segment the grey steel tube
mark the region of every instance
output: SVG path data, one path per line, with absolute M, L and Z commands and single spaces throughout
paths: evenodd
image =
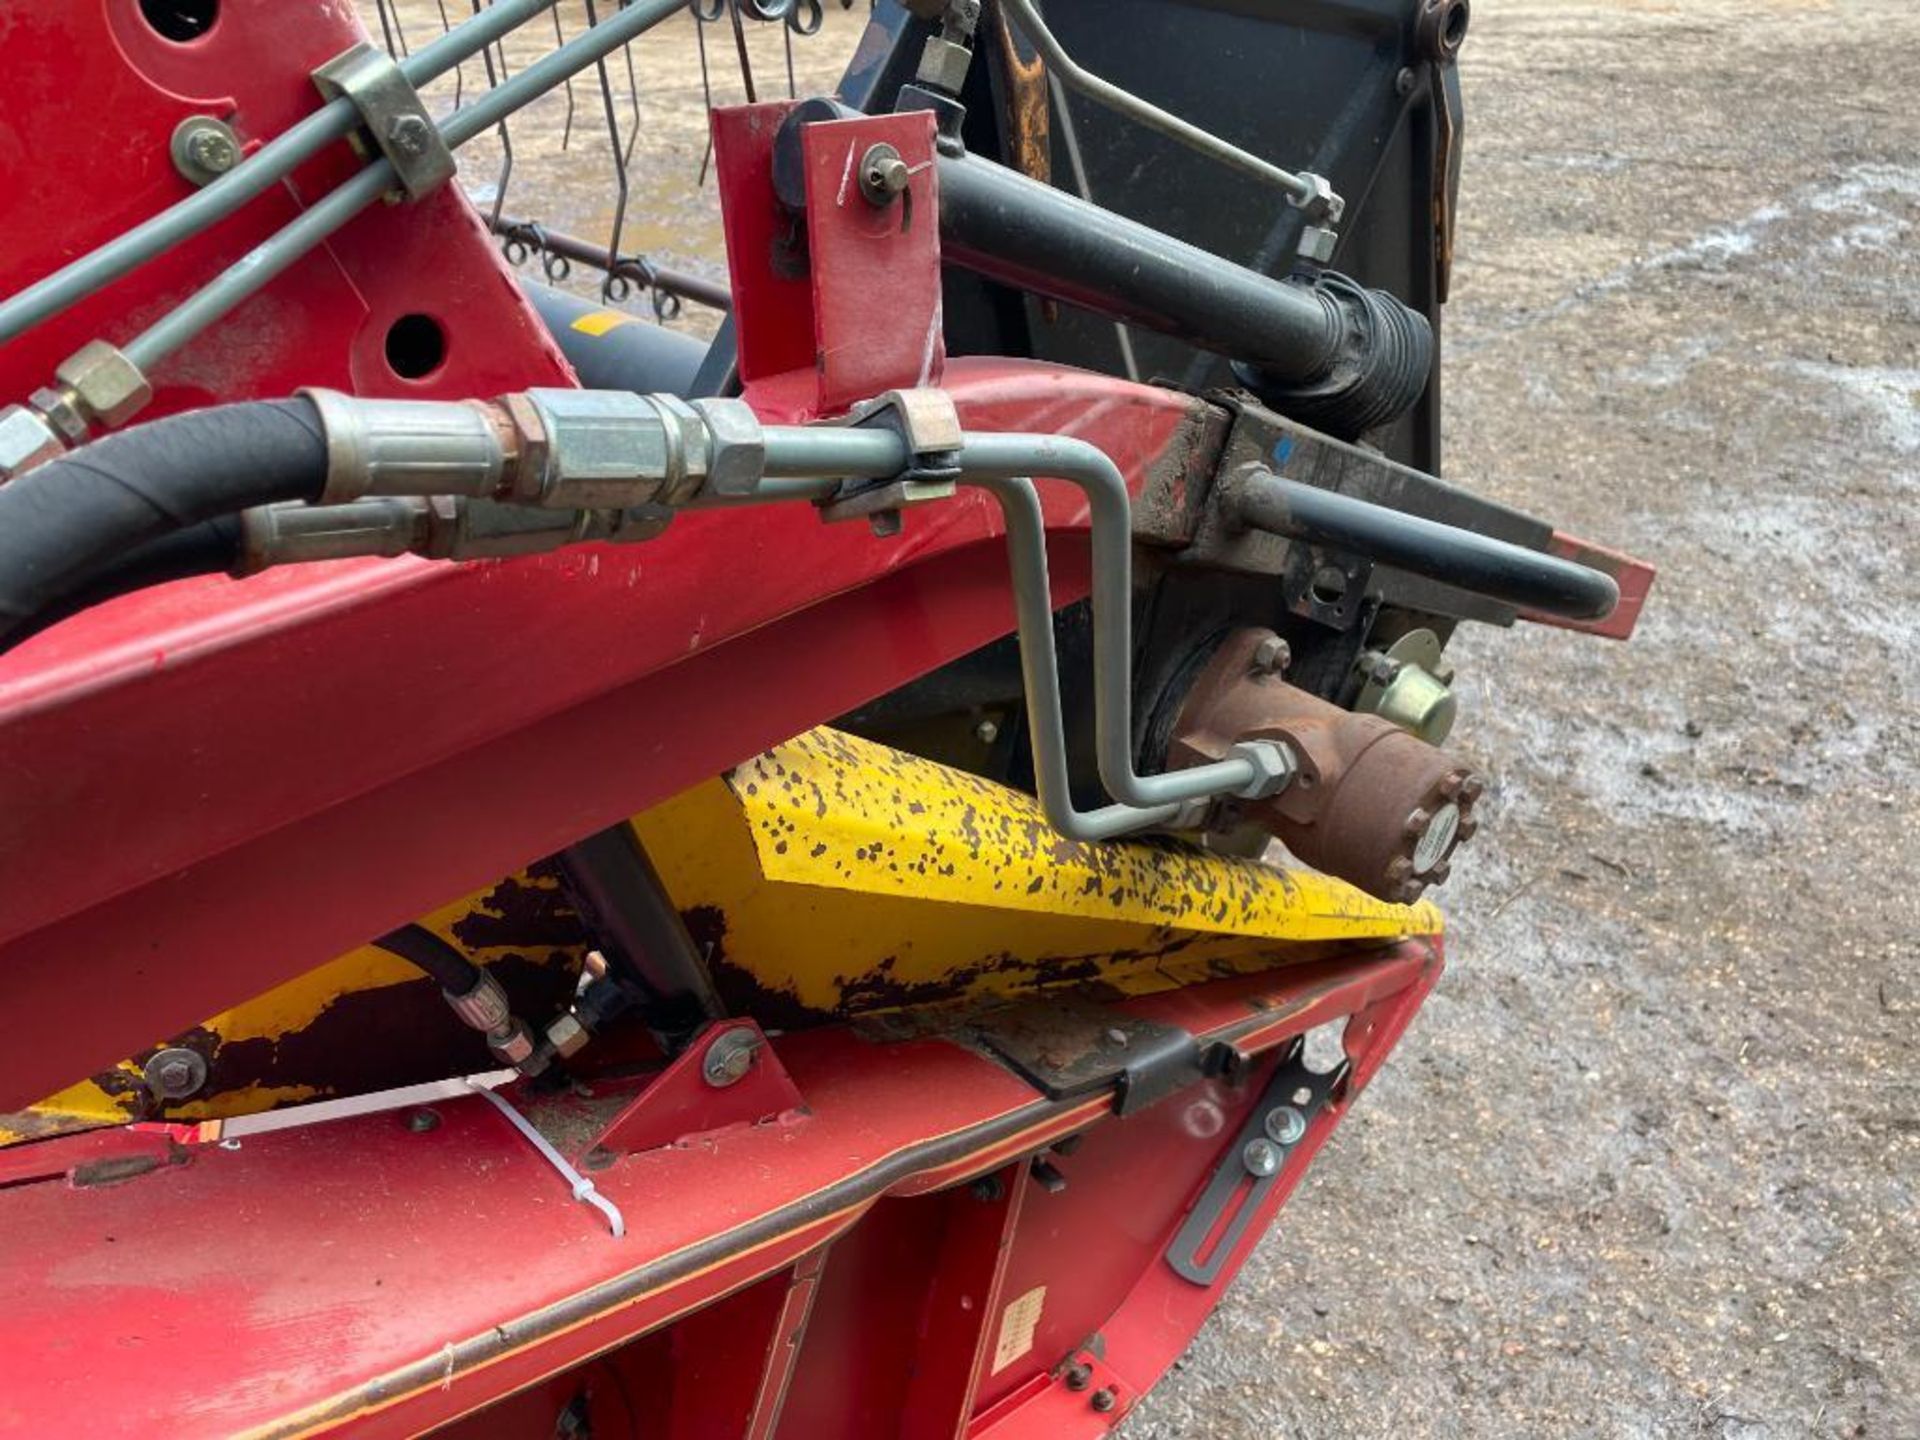
M 1038 798 L 1049 825 L 1070 839 L 1094 842 L 1172 822 L 1184 807 L 1171 803 L 1145 808 L 1116 803 L 1086 813 L 1072 805 L 1046 549 L 1044 519 L 1036 487 L 1027 479 L 966 476 L 962 482 L 985 490 L 996 498 L 1004 515 L 1016 607 L 1017 629 Z
M 208 185 L 0 304 L 0 344 L 62 312 L 95 291 L 222 220 L 277 183 L 326 146 L 350 134 L 360 123 L 359 112 L 350 99 L 338 98 L 310 114 Z M 553 5 L 556 0 L 498 0 L 492 5 L 400 62 L 399 68 L 416 87 L 429 83 Z
M 1231 481 L 1227 499 L 1235 518 L 1247 527 L 1282 536 L 1327 544 L 1405 571 L 1524 608 L 1575 620 L 1597 620 L 1613 612 L 1620 594 L 1613 578 L 1595 569 L 1483 535 L 1284 478 L 1265 471 L 1255 471 Z
M 383 159 L 370 163 L 122 348 L 129 359 L 145 371 L 228 313 L 395 185 L 397 178 L 391 163 Z M 530 65 L 449 118 L 440 130 L 449 148 L 457 148 L 628 41 L 685 7 L 689 0 L 638 0 Z
M 1054 479 L 1073 484 L 1087 495 L 1091 512 L 1092 594 L 1097 760 L 1102 781 L 1114 798 L 1129 806 L 1160 807 L 1237 792 L 1255 783 L 1259 776 L 1251 761 L 1235 758 L 1172 773 L 1142 776 L 1134 770 L 1132 744 L 1132 560 L 1131 501 L 1120 471 L 1103 451 L 1088 442 L 1065 436 L 970 434 L 965 435 L 958 463 L 964 481 L 1004 478 Z

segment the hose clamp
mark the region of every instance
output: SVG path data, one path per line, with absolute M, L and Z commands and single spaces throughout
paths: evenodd
M 359 42 L 311 72 L 313 81 L 325 100 L 345 97 L 357 108 L 363 123 L 357 147 L 369 155 L 376 153 L 391 163 L 408 200 L 417 201 L 453 177 L 457 167 L 451 151 L 416 90 L 396 62 L 368 42 Z

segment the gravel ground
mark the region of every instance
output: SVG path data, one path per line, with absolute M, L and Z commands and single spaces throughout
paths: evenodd
M 1920 481 L 1920 120 L 1911 89 L 1920 10 L 1904 0 L 1479 0 L 1465 58 L 1469 132 L 1449 368 L 1449 473 L 1574 530 L 1657 560 L 1664 572 L 1640 635 L 1625 649 L 1536 629 L 1470 634 L 1456 651 L 1466 689 L 1460 742 L 1496 776 L 1493 823 L 1448 891 L 1452 964 L 1435 997 L 1184 1361 L 1124 1427 L 1125 1437 L 1695 1436 L 1751 1440 L 1798 1436 L 1920 1437 L 1920 1062 L 1920 970 L 1903 935 L 1916 882 L 1916 481 Z

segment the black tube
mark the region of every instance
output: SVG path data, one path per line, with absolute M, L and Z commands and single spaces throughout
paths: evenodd
M 542 284 L 525 284 L 526 295 L 586 388 L 690 395 L 709 348 L 704 341 L 622 313 L 611 322 L 591 321 L 585 329 L 575 326 L 583 317 L 606 317 L 606 307 Z
M 241 527 L 238 515 L 225 515 L 147 541 L 115 560 L 64 595 L 51 600 L 7 637 L 7 643 L 15 645 L 75 614 L 124 595 L 177 580 L 231 571 L 239 559 Z
M 409 923 L 369 943 L 416 966 L 437 982 L 445 992 L 456 997 L 468 995 L 481 981 L 481 971 L 448 942 L 421 925 Z
M 148 542 L 206 519 L 277 501 L 318 499 L 325 482 L 328 453 L 317 413 L 309 400 L 295 399 L 224 405 L 167 418 L 101 439 L 0 487 L 0 649 L 13 644 L 36 616 Z
M 1523 608 L 1570 619 L 1597 620 L 1610 614 L 1620 598 L 1616 581 L 1598 570 L 1470 531 L 1259 471 L 1235 479 L 1228 493 L 1235 517 L 1247 527 L 1300 540 L 1322 543 L 1396 568 Z
M 1151 329 L 1242 363 L 1264 399 L 1276 409 L 1345 440 L 1395 420 L 1413 406 L 1427 389 L 1434 343 L 1429 321 L 1391 295 L 1330 272 L 1281 280 L 1264 275 L 943 141 L 938 152 L 939 220 L 942 259 L 1010 286 Z M 774 149 L 772 173 L 776 197 L 790 210 L 803 210 L 806 196 L 800 132 L 806 125 L 856 114 L 833 99 L 803 100 L 783 121 Z
M 707 1022 L 726 1013 L 702 958 L 655 869 L 628 823 L 621 822 L 571 845 L 556 856 L 566 893 L 615 974 L 625 977 L 647 996 L 643 1003 L 649 1027 L 677 1046 Z

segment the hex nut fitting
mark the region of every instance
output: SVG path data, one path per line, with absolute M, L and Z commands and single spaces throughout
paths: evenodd
M 124 353 L 108 342 L 96 340 L 88 343 L 57 367 L 56 379 L 68 391 L 77 407 L 91 420 L 109 428 L 117 428 L 138 413 L 152 399 L 152 386 L 142 372 Z
M 549 1025 L 546 1033 L 548 1042 L 556 1054 L 563 1058 L 571 1056 L 583 1048 L 591 1038 L 591 1033 L 574 1012 L 569 1012 L 560 1016 Z
M 694 401 L 692 407 L 704 422 L 710 439 L 704 490 L 721 495 L 745 495 L 753 493 L 764 473 L 766 450 L 764 429 L 752 408 L 743 399 L 709 398 Z
M 1291 747 L 1283 742 L 1270 740 L 1254 740 L 1237 743 L 1229 752 L 1229 757 L 1248 760 L 1256 772 L 1253 781 L 1235 793 L 1241 799 L 1256 800 L 1268 798 L 1286 787 L 1298 772 L 1299 766 Z
M 513 1017 L 509 1023 L 489 1036 L 489 1048 L 497 1058 L 529 1074 L 534 1073 L 528 1063 L 535 1055 L 536 1043 L 526 1023 Z
M 12 479 L 48 461 L 64 455 L 67 447 L 46 417 L 24 405 L 14 404 L 0 412 L 0 480 Z
M 973 57 L 969 46 L 935 36 L 929 38 L 924 46 L 916 73 L 916 83 L 956 97 L 962 89 Z

